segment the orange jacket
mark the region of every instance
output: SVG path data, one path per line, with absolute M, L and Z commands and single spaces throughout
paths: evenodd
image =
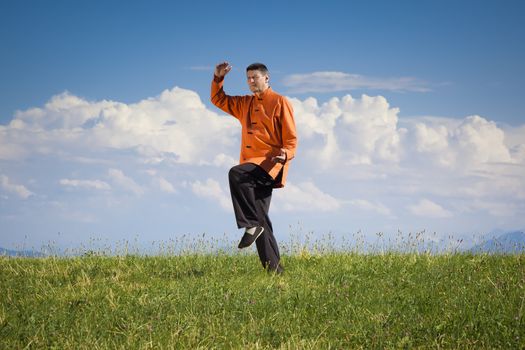
M 269 88 L 258 97 L 256 95 L 234 96 L 226 95 L 223 89 L 224 78 L 214 77 L 211 87 L 211 102 L 220 109 L 238 119 L 242 127 L 242 133 L 240 157 L 240 163 L 254 163 L 260 166 L 277 181 L 275 187 L 284 187 L 287 175 L 290 160 L 294 158 L 297 145 L 297 138 L 292 106 L 289 101 Z M 284 164 L 272 162 L 272 157 L 280 155 L 281 149 L 285 150 L 287 160 Z

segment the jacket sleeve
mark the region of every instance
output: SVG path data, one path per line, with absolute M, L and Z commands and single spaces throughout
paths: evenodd
M 215 75 L 211 85 L 211 93 L 210 98 L 212 103 L 219 108 L 225 112 L 233 116 L 238 119 L 242 116 L 242 112 L 243 98 L 239 96 L 230 96 L 225 93 L 223 87 L 224 82 L 224 78 L 218 78 Z
M 285 151 L 286 155 L 286 161 L 292 160 L 295 156 L 297 145 L 297 136 L 295 123 L 293 113 L 293 108 L 290 102 L 284 97 L 283 98 L 281 119 L 282 121 L 282 139 L 283 147 Z

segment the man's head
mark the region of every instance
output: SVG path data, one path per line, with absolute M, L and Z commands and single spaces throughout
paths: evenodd
M 253 93 L 258 94 L 264 92 L 269 86 L 269 73 L 267 68 L 264 64 L 260 63 L 253 63 L 246 68 L 247 80 L 250 89 Z

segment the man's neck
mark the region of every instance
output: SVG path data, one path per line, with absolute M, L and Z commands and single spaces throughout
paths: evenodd
M 255 97 L 261 97 L 269 88 L 269 86 L 267 86 L 264 90 L 260 92 L 257 92 L 253 93 L 257 96 Z

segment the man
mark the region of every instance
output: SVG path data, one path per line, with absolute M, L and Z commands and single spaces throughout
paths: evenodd
M 240 156 L 240 164 L 230 169 L 229 174 L 230 190 L 238 228 L 244 228 L 245 232 L 238 246 L 240 249 L 248 247 L 255 241 L 261 263 L 266 270 L 283 273 L 278 246 L 274 236 L 271 222 L 268 215 L 273 188 L 284 187 L 290 160 L 294 159 L 297 143 L 297 138 L 292 106 L 286 98 L 273 91 L 269 85 L 269 75 L 267 67 L 260 63 L 251 64 L 246 70 L 247 82 L 252 94 L 243 96 L 228 96 L 223 89 L 224 77 L 229 73 L 232 67 L 227 61 L 216 65 L 211 88 L 211 100 L 214 105 L 238 119 L 242 127 L 242 134 Z

